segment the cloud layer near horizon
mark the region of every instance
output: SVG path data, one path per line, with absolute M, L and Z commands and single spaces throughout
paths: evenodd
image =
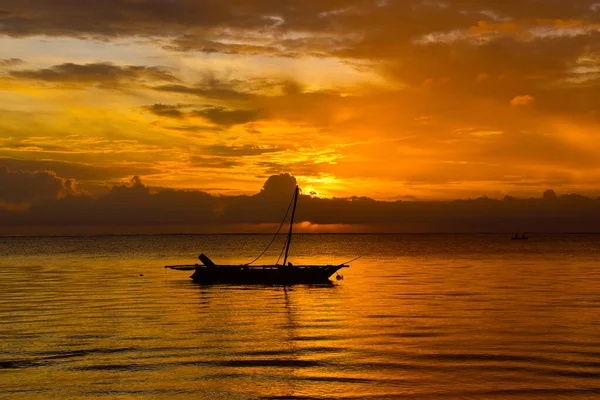
M 67 179 L 76 179 L 83 191 L 101 194 L 136 174 L 153 187 L 206 190 L 213 194 L 252 194 L 270 174 L 293 173 L 301 184 L 325 196 L 363 196 L 391 200 L 412 196 L 429 200 L 473 197 L 536 196 L 548 187 L 595 197 L 600 196 L 600 6 L 598 1 L 430 0 L 294 0 L 290 1 L 192 0 L 28 1 L 5 0 L 0 7 L 0 164 L 22 174 L 48 169 Z
M 81 192 L 73 183 L 46 172 L 15 173 L 0 168 L 0 234 L 66 234 L 181 233 L 274 232 L 290 205 L 296 179 L 288 174 L 274 175 L 268 178 L 259 192 L 251 196 L 214 196 L 206 192 L 167 189 L 151 190 L 136 176 L 127 184 L 114 186 L 107 194 L 96 197 Z M 324 199 L 312 196 L 305 191 L 299 198 L 296 216 L 296 232 L 509 232 L 514 231 L 539 232 L 595 232 L 600 221 L 600 199 L 594 200 L 578 195 L 557 195 L 550 189 L 543 196 L 536 199 L 517 199 L 510 197 L 500 200 L 484 198 L 446 202 L 378 201 L 365 197 L 357 197 Z

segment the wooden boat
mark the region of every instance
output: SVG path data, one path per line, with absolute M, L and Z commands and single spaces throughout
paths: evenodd
M 293 265 L 287 261 L 292 237 L 293 223 L 299 192 L 298 186 L 296 186 L 292 202 L 293 206 L 289 230 L 285 247 L 285 256 L 282 264 L 251 265 L 256 261 L 266 252 L 273 242 L 289 213 L 289 208 L 274 238 L 264 251 L 250 263 L 238 265 L 232 265 L 216 264 L 204 254 L 200 254 L 199 258 L 202 264 L 180 265 L 165 266 L 165 268 L 176 270 L 193 270 L 191 277 L 194 281 L 205 284 L 218 283 L 249 283 L 272 284 L 321 283 L 330 283 L 329 278 L 340 269 L 350 267 L 344 263 L 337 265 Z M 344 278 L 337 275 L 338 280 Z

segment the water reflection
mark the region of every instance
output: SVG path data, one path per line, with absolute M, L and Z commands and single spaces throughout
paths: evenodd
M 327 252 L 351 253 L 359 246 L 383 257 L 365 257 L 344 272 L 345 280 L 328 285 L 261 286 L 197 285 L 188 278 L 189 273 L 164 272 L 165 257 L 175 262 L 197 238 L 164 237 L 159 256 L 153 253 L 157 238 L 118 238 L 119 245 L 113 248 L 113 239 L 69 241 L 56 247 L 56 239 L 28 240 L 26 245 L 0 243 L 4 256 L 0 261 L 0 390 L 8 398 L 84 398 L 88 397 L 217 398 L 593 398 L 600 390 L 599 336 L 600 316 L 596 288 L 600 287 L 599 252 L 595 237 L 520 243 L 520 250 L 506 253 L 506 238 L 378 237 L 344 235 L 324 238 Z M 317 259 L 326 255 L 309 253 L 315 240 L 308 238 L 297 241 L 302 253 Z M 248 237 L 243 247 L 252 248 L 256 238 Z M 230 238 L 229 249 L 241 238 Z M 469 242 L 478 246 L 469 252 Z M 396 254 L 400 242 L 405 247 Z

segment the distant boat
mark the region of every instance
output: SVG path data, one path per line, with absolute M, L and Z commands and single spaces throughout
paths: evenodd
M 516 233 L 515 233 L 511 239 L 514 240 L 527 240 L 530 238 L 524 234 L 524 233 L 520 235 Z
M 273 284 L 320 283 L 329 283 L 332 275 L 342 268 L 346 268 L 350 266 L 344 263 L 337 265 L 294 265 L 287 261 L 292 237 L 293 223 L 299 192 L 298 186 L 296 186 L 292 200 L 293 204 L 291 219 L 285 247 L 285 255 L 283 259 L 283 264 L 278 264 L 279 259 L 275 264 L 261 265 L 251 265 L 265 253 L 273 242 L 279 231 L 277 231 L 274 238 L 264 251 L 254 260 L 247 264 L 234 265 L 216 264 L 204 254 L 200 254 L 199 258 L 202 264 L 164 266 L 166 268 L 177 270 L 191 270 L 195 272 L 189 277 L 200 283 L 250 283 Z M 285 222 L 290 207 L 284 217 Z M 282 221 L 279 229 L 284 225 Z M 343 278 L 337 275 L 338 280 Z

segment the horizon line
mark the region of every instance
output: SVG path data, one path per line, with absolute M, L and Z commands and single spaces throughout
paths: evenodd
M 119 237 L 142 236 L 240 236 L 274 236 L 274 233 L 256 232 L 233 232 L 224 232 L 218 233 L 141 233 L 87 234 L 49 234 L 45 235 L 35 234 L 30 235 L 24 234 L 20 235 L 16 234 L 0 234 L 0 238 L 58 238 L 81 237 Z M 294 236 L 303 235 L 515 235 L 514 231 L 498 232 L 487 232 L 483 231 L 481 232 L 302 232 L 294 233 Z M 567 231 L 563 232 L 524 232 L 526 235 L 600 235 L 600 231 L 588 232 Z M 285 236 L 283 233 L 278 235 Z M 522 234 L 523 232 L 517 232 Z

